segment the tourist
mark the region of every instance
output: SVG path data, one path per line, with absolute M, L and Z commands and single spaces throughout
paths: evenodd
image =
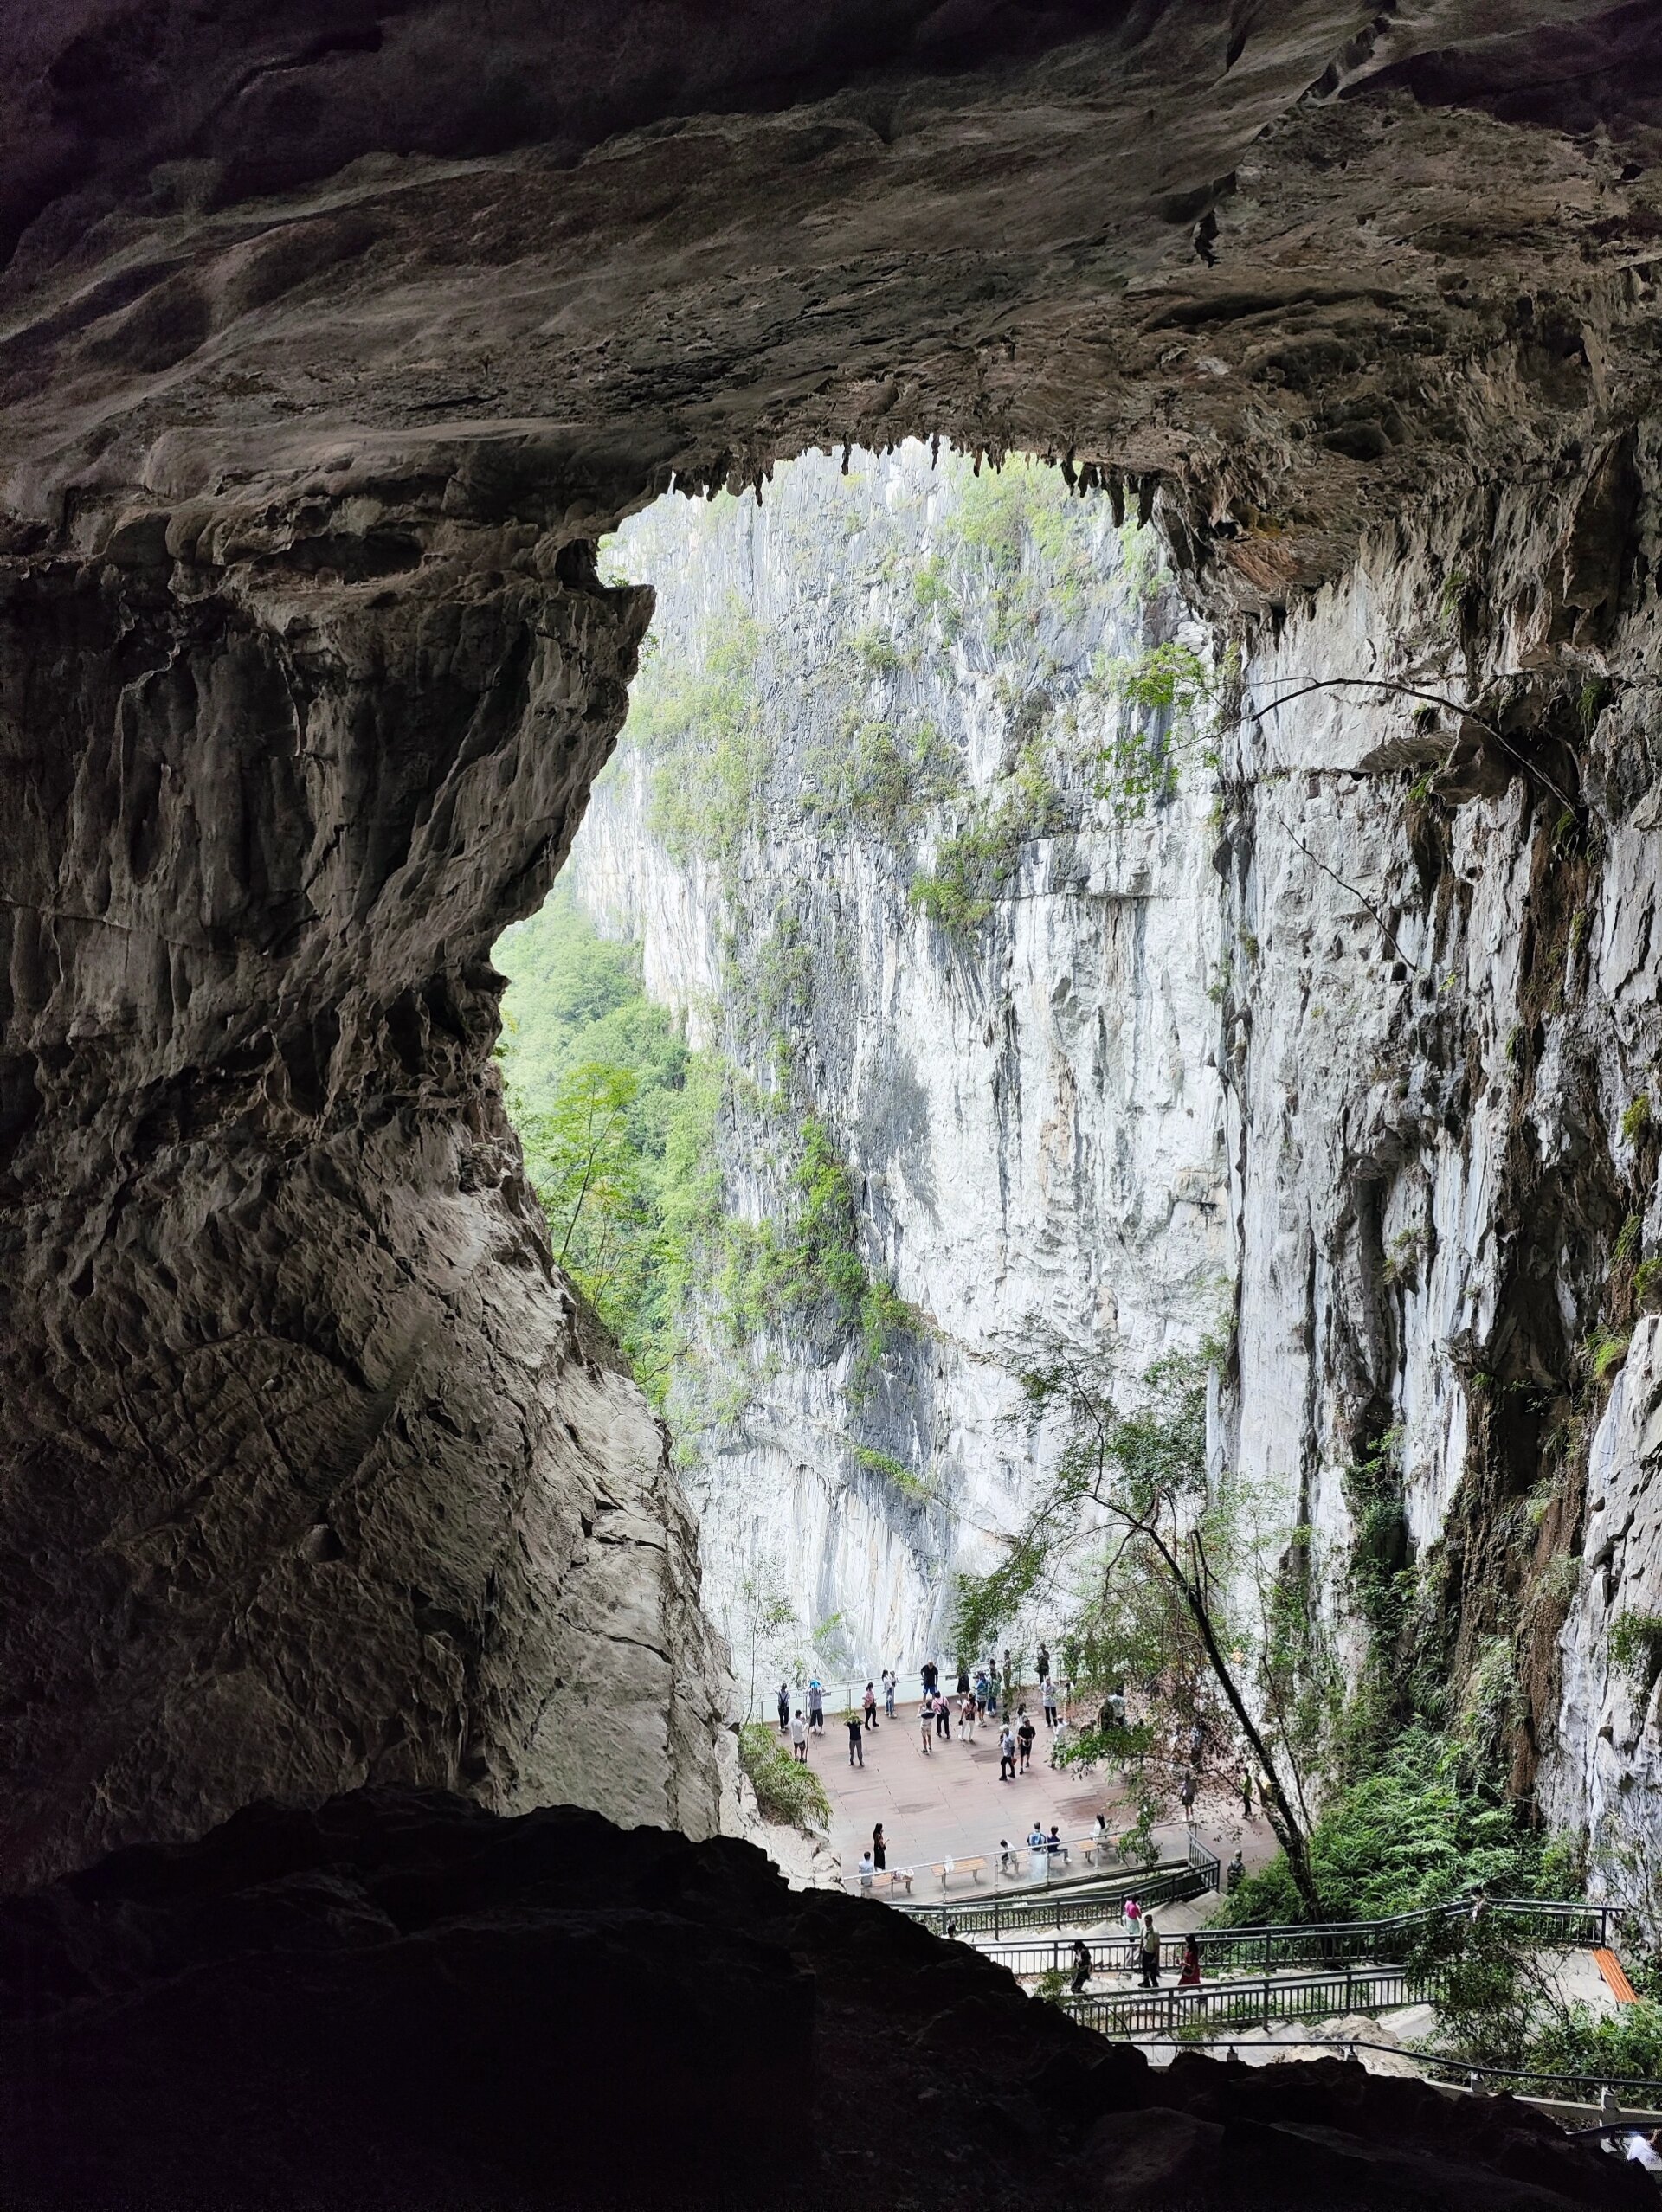
M 1192 1827 L 1194 1823 L 1194 1811 L 1197 1791 L 1195 1777 L 1192 1769 L 1186 1771 L 1179 1795 L 1186 1822 Z
M 1160 1939 L 1154 1917 L 1151 1913 L 1142 1918 L 1139 1941 L 1142 1987 L 1156 1990 L 1160 1984 Z
M 955 1694 L 960 1697 L 969 1693 L 971 1687 L 970 1676 L 966 1668 L 961 1660 L 959 1666 L 955 1688 Z
M 1659 2152 L 1658 2139 L 1662 2129 L 1647 2132 L 1635 2131 L 1627 2135 L 1624 2140 L 1624 2157 L 1651 2171 L 1662 2171 L 1662 2153 Z
M 787 1684 L 781 1682 L 778 1690 L 776 1702 L 779 1727 L 782 1733 L 788 1732 L 789 1720 L 789 1701 Z
M 966 1694 L 960 1700 L 960 1740 L 973 1742 L 976 1719 L 976 1706 L 973 1695 Z
M 1050 1673 L 1050 1656 L 1047 1645 L 1041 1642 L 1037 1654 L 1036 1665 L 1039 1680 L 1042 1682 Z
M 1073 1736 L 1073 1729 L 1065 1715 L 1057 1723 L 1052 1735 L 1048 1762 L 1053 1770 L 1067 1765 L 1066 1755 Z
M 977 1717 L 982 1719 L 986 1717 L 989 1701 L 989 1683 L 986 1670 L 984 1667 L 977 1672 L 975 1682 L 975 1692 L 976 1705 Z
M 869 1681 L 865 1687 L 863 1704 L 864 1723 L 866 1729 L 874 1731 L 878 1727 L 876 1695 L 873 1684 Z
M 1092 1972 L 1092 1959 L 1089 1950 L 1084 1940 L 1076 1939 L 1073 1945 L 1073 1966 L 1070 1984 L 1071 1992 L 1077 1996 L 1085 1992 Z
M 863 1769 L 863 1725 L 860 1714 L 852 1708 L 845 1715 L 849 1743 L 849 1763 L 851 1767 L 857 1765 Z
M 1244 1769 L 1241 1777 L 1241 1791 L 1243 1816 L 1250 1820 L 1253 1808 L 1253 1783 L 1250 1769 Z
M 932 1696 L 938 1685 L 938 1669 L 936 1662 L 932 1660 L 924 1663 L 921 1672 L 922 1688 L 925 1696 Z
M 1020 1757 L 1020 1769 L 1023 1773 L 1028 1771 L 1032 1748 L 1037 1732 L 1024 1706 L 1020 1708 L 1020 1721 L 1016 1732 Z
M 1191 1932 L 1186 1937 L 1179 1978 L 1179 1988 L 1198 1988 L 1201 1979 L 1201 1963 L 1197 1938 L 1195 1932 Z
M 892 1720 L 895 1717 L 894 1706 L 898 1682 L 896 1675 L 892 1669 L 884 1669 L 882 1677 L 886 1716 Z
M 1108 1841 L 1110 1831 L 1105 1811 L 1099 1810 L 1094 1819 L 1094 1842 L 1099 1854 Z
M 998 1871 L 1002 1874 L 1012 1876 L 1015 1875 L 1018 1870 L 1015 1855 L 1007 1839 L 1000 1838 Z
M 1031 1879 L 1036 1881 L 1048 1879 L 1048 1858 L 1046 1839 L 1043 1829 L 1036 1821 L 1027 1840 L 1029 1855 L 1029 1872 Z
M 932 1743 L 935 1731 L 934 1723 L 934 1701 L 932 1694 L 925 1694 L 920 1709 L 922 1750 L 926 1754 L 932 1754 Z
M 1245 1876 L 1244 1857 L 1241 1850 L 1238 1849 L 1228 1866 L 1226 1874 L 1226 1894 L 1231 1896 L 1234 1895 L 1240 1888 Z
M 823 1734 L 824 1719 L 822 1687 L 817 1677 L 810 1680 L 808 1691 L 809 1727 L 815 1734 Z
M 1065 1863 L 1071 1862 L 1071 1855 L 1068 1846 L 1060 1839 L 1059 1826 L 1053 1823 L 1048 1830 L 1047 1840 L 1047 1850 L 1053 1856 L 1060 1856 Z
M 1197 1766 L 1201 1764 L 1204 1746 L 1204 1726 L 1198 1719 L 1193 1726 L 1190 1737 L 1189 1764 Z
M 989 1691 L 988 1697 L 988 1706 L 989 1713 L 996 1709 L 999 1699 L 999 1674 L 995 1660 L 989 1664 L 988 1671 Z
M 872 1855 L 875 1868 L 879 1871 L 885 1870 L 886 1864 L 886 1847 L 883 1823 L 879 1822 L 875 1824 L 873 1833 Z
M 951 1740 L 951 1710 L 950 1700 L 944 1691 L 935 1697 L 936 1733 L 944 1739 Z
M 1141 1908 L 1134 1894 L 1129 1894 L 1123 1901 L 1122 1914 L 1128 1943 L 1130 1970 L 1135 1971 L 1137 1964 L 1138 1940 L 1140 1929 Z
M 802 1763 L 808 1763 L 807 1742 L 808 1732 L 802 1712 L 799 1707 L 796 1712 L 791 1721 L 789 1732 L 794 1758 Z
M 869 1849 L 861 1854 L 857 1868 L 862 1891 L 869 1891 L 872 1886 L 872 1880 L 875 1868 L 873 1855 Z
M 1057 1724 L 1057 1695 L 1055 1685 L 1047 1674 L 1041 1678 L 1041 1695 L 1045 1722 L 1049 1728 L 1054 1729 Z
M 1000 1762 L 1000 1781 L 1015 1779 L 1015 1774 L 1016 1744 L 1014 1735 L 1007 1725 L 1002 1729 L 999 1739 Z

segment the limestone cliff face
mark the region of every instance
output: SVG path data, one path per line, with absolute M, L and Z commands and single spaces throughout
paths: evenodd
M 0 1738 L 11 1784 L 0 1827 L 4 1878 L 36 1874 L 138 1834 L 189 1833 L 254 1796 L 316 1797 L 357 1776 L 458 1785 L 501 1806 L 564 1799 L 706 1832 L 718 1823 L 725 1664 L 700 1615 L 693 1534 L 657 1424 L 552 1268 L 490 1062 L 500 983 L 486 958 L 499 918 L 539 897 L 566 846 L 621 713 L 647 602 L 555 571 L 534 530 L 497 531 L 441 512 L 443 485 L 332 509 L 325 530 L 250 511 L 177 511 L 116 540 L 103 564 L 42 559 L 10 576 L 0 714 L 16 803 L 4 822 L 3 1379 L 8 1472 L 0 1517 Z M 599 1691 L 616 1704 L 603 1761 L 588 1739 Z
M 1290 1484 L 1313 1528 L 1318 1600 L 1353 1672 L 1369 1642 L 1360 1587 L 1369 1569 L 1420 1568 L 1416 1609 L 1381 1656 L 1387 1672 L 1418 1662 L 1447 1687 L 1450 1711 L 1511 1755 L 1512 1778 L 1559 1825 L 1615 1823 L 1655 1847 L 1654 1662 L 1615 1663 L 1607 1643 L 1613 1619 L 1658 1612 L 1662 1555 L 1648 1534 L 1654 1325 L 1633 1321 L 1662 1227 L 1649 1099 L 1662 1035 L 1655 935 L 1662 768 L 1647 705 L 1656 616 L 1631 515 L 1651 494 L 1648 446 L 1598 451 L 1559 498 L 1472 499 L 1365 548 L 1353 576 L 1317 599 L 1248 662 L 1245 718 L 1226 758 L 1227 1076 L 1239 1293 L 1235 1371 L 1225 1409 L 1228 1445 L 1250 1478 Z
M 1617 1823 L 1653 1841 L 1662 1553 L 1652 1531 L 1657 1356 L 1645 1267 L 1662 1238 L 1651 1090 L 1662 1040 L 1654 937 L 1662 768 L 1643 704 L 1654 618 L 1628 532 L 1652 463 L 1642 445 L 1599 452 L 1559 497 L 1465 501 L 1382 541 L 1271 638 L 1247 638 L 1240 702 L 1215 777 L 1195 770 L 1133 827 L 1116 827 L 1074 794 L 1067 833 L 1034 835 L 988 922 L 955 938 L 905 898 L 903 878 L 939 846 L 945 813 L 907 853 L 779 801 L 735 870 L 666 854 L 653 829 L 649 759 L 628 745 L 598 792 L 572 873 L 595 913 L 643 936 L 648 981 L 719 1042 L 756 995 L 756 916 L 789 914 L 814 981 L 789 1031 L 856 1174 L 866 1251 L 932 1324 L 915 1358 L 862 1395 L 850 1348 L 776 1341 L 742 1418 L 695 1439 L 691 1456 L 725 1612 L 741 1562 L 772 1552 L 810 1617 L 845 1611 L 860 1660 L 918 1659 L 938 1629 L 944 1575 L 1014 1525 L 1047 1447 L 1009 1424 L 1013 1375 L 1053 1328 L 1074 1342 L 1100 1332 L 1126 1363 L 1233 1325 L 1217 1418 L 1217 1449 L 1310 1530 L 1311 1604 L 1343 1675 L 1423 1670 L 1561 1825 Z M 664 578 L 664 650 L 695 652 L 699 622 L 738 588 L 816 665 L 834 623 L 899 619 L 861 541 L 830 567 L 803 558 L 796 503 L 859 497 L 813 463 L 782 479 L 769 505 L 636 537 L 640 572 Z M 1000 658 L 989 607 L 969 605 L 951 652 L 895 677 L 963 736 L 965 780 L 995 775 L 1007 725 L 975 699 L 1020 698 L 1021 656 Z M 863 497 L 891 513 L 928 480 L 914 551 L 928 562 L 950 528 L 950 492 L 909 456 L 866 466 Z M 1151 611 L 1132 615 L 1109 560 L 1072 669 L 1150 634 Z M 742 1099 L 726 1136 L 729 1183 L 750 1207 L 779 1202 Z M 1370 1616 L 1365 1580 L 1413 1566 L 1419 1579 L 1408 1618 Z M 768 692 L 768 715 L 809 743 L 821 709 L 812 685 Z M 858 1460 L 866 1442 L 930 1478 L 921 1501 Z M 1058 659 L 1054 608 L 1040 653 Z
M 700 1516 L 712 1603 L 731 1638 L 746 1641 L 739 1579 L 775 1566 L 808 1625 L 839 1615 L 849 1667 L 917 1666 L 942 1640 L 953 1571 L 989 1566 L 1053 1463 L 1058 1440 L 1021 1417 L 1019 1374 L 1064 1348 L 1106 1353 L 1131 1373 L 1228 1323 L 1229 1252 L 1214 981 L 1219 927 L 1208 776 L 1190 760 L 1168 801 L 1121 824 L 1095 790 L 1090 756 L 1115 718 L 1100 670 L 1170 632 L 1182 613 L 1149 538 L 1115 531 L 1106 499 L 1068 503 L 1055 477 L 1035 494 L 1046 530 L 1067 530 L 1060 578 L 1033 541 L 1000 537 L 999 491 L 916 445 L 841 476 L 834 460 L 810 455 L 781 474 L 766 501 L 671 507 L 622 532 L 619 559 L 660 586 L 654 648 L 677 672 L 702 665 L 743 613 L 758 626 L 757 747 L 769 756 L 757 826 L 725 856 L 666 848 L 660 819 L 677 770 L 628 736 L 594 798 L 569 878 L 602 928 L 641 936 L 647 982 L 739 1067 L 720 1142 L 730 1204 L 748 1219 L 787 1219 L 794 1205 L 788 1124 L 818 1116 L 852 1174 L 864 1261 L 917 1311 L 880 1359 L 818 1315 L 767 1328 L 740 1354 L 707 1331 L 702 1387 L 671 1400 Z M 1019 760 L 1046 788 L 986 919 L 955 928 L 933 921 L 907 893 L 967 826 L 1008 805 Z M 939 793 L 898 827 L 853 794 L 828 807 L 812 788 L 828 746 L 871 749 L 940 746 Z

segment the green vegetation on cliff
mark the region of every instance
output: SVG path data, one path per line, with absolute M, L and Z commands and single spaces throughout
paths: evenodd
M 704 1255 L 719 1240 L 724 1225 L 715 1134 L 723 1076 L 714 1058 L 689 1050 L 680 1024 L 645 996 L 636 948 L 601 939 L 567 893 L 557 891 L 538 915 L 509 930 L 497 946 L 496 961 L 509 977 L 502 1046 L 510 1111 L 523 1141 L 528 1172 L 548 1219 L 554 1253 L 624 1350 L 654 1403 L 662 1403 L 669 1361 L 680 1341 L 680 1313 Z
M 771 1112 L 784 1197 L 778 1219 L 747 1221 L 726 1209 L 716 1136 L 729 1071 L 716 1055 L 689 1049 L 681 1024 L 645 995 L 637 948 L 602 939 L 567 893 L 557 890 L 538 915 L 507 931 L 495 958 L 508 978 L 501 1047 L 510 1109 L 549 1227 L 553 1253 L 616 1339 L 654 1403 L 663 1404 L 672 1362 L 701 1331 L 735 1347 L 781 1325 L 822 1325 L 856 1344 L 856 1379 L 867 1378 L 895 1335 L 913 1324 L 909 1309 L 862 1261 L 852 1181 L 826 1125 L 812 1113 Z

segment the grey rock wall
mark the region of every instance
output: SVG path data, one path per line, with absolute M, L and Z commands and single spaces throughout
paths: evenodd
M 5 1053 L 0 1061 L 5 1481 L 0 1488 L 0 1745 L 11 1783 L 0 1818 L 0 1878 L 31 1878 L 137 1836 L 190 1834 L 257 1795 L 306 1799 L 377 1778 L 461 1787 L 498 1806 L 565 1800 L 708 1832 L 725 1785 L 725 1659 L 699 1613 L 693 1533 L 656 1423 L 553 1269 L 490 1060 L 500 983 L 487 958 L 499 916 L 535 901 L 565 850 L 621 713 L 647 602 L 555 574 L 532 530 L 493 533 L 441 513 L 441 486 L 335 508 L 328 532 L 254 508 L 184 510 L 116 537 L 105 561 L 42 560 L 8 572 L 0 721 L 16 804 L 3 826 Z M 597 1746 L 592 1701 L 604 1692 L 611 1717 Z
M 1219 940 L 1208 775 L 1189 755 L 1171 801 L 1123 824 L 1095 794 L 1087 756 L 1118 714 L 1092 682 L 1105 657 L 1135 655 L 1182 621 L 1169 583 L 1130 576 L 1106 499 L 1070 503 L 1053 474 L 1040 496 L 1089 550 L 1091 583 L 1062 606 L 1030 541 L 1021 587 L 999 579 L 957 530 L 974 486 L 966 465 L 912 445 L 853 469 L 813 455 L 781 472 L 764 502 L 668 503 L 620 532 L 615 559 L 659 588 L 654 647 L 673 675 L 699 665 L 742 606 L 760 625 L 761 711 L 773 757 L 760 826 L 725 865 L 706 851 L 668 852 L 654 821 L 654 754 L 628 734 L 591 806 L 569 878 L 602 929 L 641 936 L 647 988 L 687 1013 L 692 1032 L 744 1069 L 721 1136 L 729 1203 L 744 1218 L 788 1219 L 795 1199 L 776 1141 L 783 1051 L 788 1117 L 820 1116 L 853 1173 L 864 1258 L 921 1316 L 868 1377 L 859 1341 L 813 1327 L 767 1333 L 739 1353 L 707 1333 L 703 1375 L 669 1405 L 699 1514 L 711 1604 L 744 1660 L 744 1577 L 776 1566 L 805 1626 L 841 1617 L 841 1655 L 860 1680 L 886 1663 L 912 1670 L 943 1643 L 953 1573 L 989 1567 L 1054 1463 L 1059 1438 L 1021 1418 L 1019 1376 L 1059 1344 L 1106 1352 L 1131 1373 L 1228 1323 L 1230 1260 L 1214 981 Z M 971 929 L 941 928 L 908 898 L 909 885 L 1034 743 L 1055 783 L 1054 821 L 1030 838 L 989 918 Z M 847 813 L 823 819 L 802 796 L 816 752 L 876 717 L 903 730 L 927 722 L 952 748 L 952 791 L 897 838 Z M 919 617 L 913 590 L 919 563 L 944 578 L 953 614 Z M 796 983 L 765 1020 L 754 1014 L 778 968 L 783 927 Z M 900 1463 L 914 1487 L 900 1488 L 860 1448 Z M 1126 538 L 1137 569 L 1158 559 L 1148 536 Z M 737 1418 L 711 1421 L 709 1399 L 738 1399 Z

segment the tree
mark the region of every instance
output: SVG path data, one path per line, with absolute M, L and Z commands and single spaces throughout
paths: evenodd
M 1065 1436 L 1051 1488 L 1010 1542 L 1006 1559 L 987 1577 L 960 1579 L 957 1630 L 962 1649 L 981 1649 L 1044 1587 L 1074 1609 L 1070 1633 L 1105 1688 L 1133 1678 L 1159 1686 L 1168 1701 L 1198 1719 L 1202 1684 L 1215 1687 L 1264 1778 L 1266 1808 L 1306 1912 L 1319 1919 L 1322 1907 L 1309 1860 L 1308 1825 L 1293 1749 L 1277 1720 L 1285 1705 L 1272 1694 L 1269 1718 L 1261 1724 L 1244 1687 L 1253 1664 L 1271 1656 L 1260 1625 L 1232 1616 L 1227 1570 L 1239 1566 L 1228 1498 L 1214 1495 L 1208 1483 L 1206 1405 L 1210 1354 L 1169 1354 L 1147 1372 L 1125 1411 L 1116 1404 L 1101 1364 L 1057 1342 L 1047 1361 L 1022 1376 L 1023 1405 L 1028 1418 L 1060 1418 Z M 1102 1749 L 1131 1733 L 1105 1705 Z
M 801 1622 L 790 1600 L 782 1569 L 773 1557 L 762 1553 L 740 1579 L 738 1587 L 738 1616 L 748 1649 L 748 1680 L 745 1721 L 754 1718 L 756 1680 L 760 1660 L 765 1652 L 771 1664 L 783 1664 L 788 1675 L 795 1667 L 796 1656 L 793 1648 L 801 1631 Z

